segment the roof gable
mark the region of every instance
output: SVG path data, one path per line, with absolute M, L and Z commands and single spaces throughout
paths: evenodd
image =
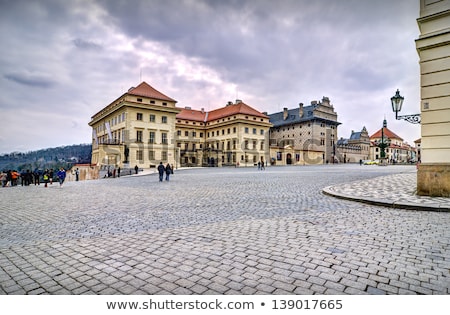
M 249 115 L 264 118 L 270 118 L 253 108 L 242 102 L 240 102 L 236 104 L 230 104 L 224 107 L 213 110 L 209 112 L 194 110 L 187 108 L 182 109 L 180 113 L 175 117 L 178 119 L 192 120 L 195 121 L 208 122 L 212 121 L 226 117 L 239 114 Z
M 154 88 L 148 84 L 145 81 L 141 83 L 136 87 L 131 87 L 127 93 L 127 94 L 152 98 L 160 100 L 164 100 L 174 102 L 178 102 L 173 99 L 165 95 Z
M 267 118 L 269 117 L 265 115 L 246 104 L 242 102 L 240 102 L 236 104 L 230 104 L 224 107 L 214 110 L 210 111 L 208 115 L 208 121 L 210 121 L 233 115 L 239 114 L 250 115 L 259 117 L 263 118 Z
M 380 129 L 372 135 L 371 134 L 370 139 L 378 138 L 382 138 L 382 129 L 383 129 L 384 137 L 386 137 L 390 139 L 398 139 L 402 141 L 403 141 L 403 138 L 402 138 L 396 134 L 386 127 L 385 127 Z

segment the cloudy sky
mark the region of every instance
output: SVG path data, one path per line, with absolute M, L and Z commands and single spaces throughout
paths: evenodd
M 414 42 L 420 34 L 416 21 L 419 15 L 419 0 L 200 0 L 38 0 L 34 1 L 0 0 L 0 31 L 3 48 L 0 57 L 0 154 L 16 151 L 24 152 L 43 148 L 91 142 L 92 132 L 88 124 L 92 115 L 143 80 L 178 101 L 177 106 L 212 110 L 238 98 L 256 109 L 270 113 L 281 111 L 284 107 L 296 108 L 300 102 L 306 104 L 329 96 L 342 124 L 338 130 L 338 136 L 348 138 L 352 130 L 361 130 L 365 125 L 371 135 L 381 128 L 383 119 L 387 117 L 388 127 L 410 143 L 420 137 L 420 126 L 396 120 L 390 106 L 390 99 L 398 88 L 405 99 L 403 114 L 420 113 L 420 83 L 418 57 Z

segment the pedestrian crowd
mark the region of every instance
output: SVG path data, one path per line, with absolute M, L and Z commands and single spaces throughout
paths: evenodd
M 53 183 L 55 173 L 53 169 L 46 169 L 45 171 L 35 170 L 33 173 L 29 170 L 23 171 L 19 173 L 17 170 L 13 170 L 3 171 L 0 174 L 1 187 L 12 187 L 21 185 L 22 186 L 39 185 L 43 182 L 44 187 L 48 187 L 49 183 L 51 186 Z M 66 172 L 63 168 L 59 168 L 61 169 L 56 173 L 56 177 L 59 181 L 60 187 L 62 187 L 66 177 Z

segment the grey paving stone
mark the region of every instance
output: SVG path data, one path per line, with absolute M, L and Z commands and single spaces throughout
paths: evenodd
M 221 168 L 192 169 L 179 171 L 169 184 L 162 188 L 152 175 L 118 179 L 67 183 L 65 189 L 48 200 L 43 195 L 52 191 L 35 186 L 26 190 L 0 189 L 0 199 L 8 206 L 0 208 L 3 227 L 0 231 L 0 294 L 175 294 L 267 294 L 269 286 L 274 289 L 271 294 L 379 294 L 449 294 L 448 271 L 450 267 L 450 219 L 447 213 L 393 209 L 338 199 L 319 193 L 325 186 L 340 187 L 354 194 L 384 194 L 373 187 L 379 184 L 394 183 L 399 188 L 403 180 L 408 186 L 415 174 L 415 167 L 368 168 L 351 165 L 325 165 L 302 167 L 273 167 L 261 172 L 248 168 L 235 169 Z M 49 202 L 46 206 L 32 204 L 26 207 L 11 202 L 24 196 Z M 97 198 L 102 195 L 109 196 L 108 202 Z M 430 205 L 430 200 L 418 198 L 420 202 Z M 362 181 L 362 187 L 353 184 L 353 180 Z M 439 199 L 439 204 L 446 203 L 446 199 Z

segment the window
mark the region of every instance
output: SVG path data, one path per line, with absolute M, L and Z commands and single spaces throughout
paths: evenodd
M 190 134 L 189 133 L 188 131 L 185 131 L 185 135 L 186 137 Z
M 151 150 L 149 150 L 149 160 L 155 160 L 155 151 Z
M 196 148 L 196 143 L 193 143 L 192 146 L 192 150 L 194 150 L 195 152 Z
M 167 116 L 162 116 L 162 123 L 167 123 Z
M 138 103 L 139 102 L 142 102 L 142 98 L 137 98 Z
M 141 150 L 137 150 L 136 153 L 136 160 L 141 161 L 143 161 L 143 151 Z
M 136 142 L 142 142 L 143 131 L 141 130 L 137 130 L 136 135 Z
M 247 127 L 245 127 L 245 133 L 249 133 L 249 128 Z
M 264 150 L 264 144 L 263 140 L 260 144 L 260 149 L 261 151 Z
M 262 128 L 260 131 L 260 135 L 264 135 L 264 130 Z
M 149 144 L 151 144 L 155 143 L 155 132 L 151 131 L 150 133 L 149 131 Z
M 154 100 L 150 100 L 150 104 L 155 104 L 155 101 Z
M 253 134 L 257 134 L 257 129 L 255 128 L 253 128 Z
M 257 147 L 257 141 L 255 140 L 253 140 L 253 149 L 255 149 L 256 151 Z
M 168 144 L 168 142 L 167 133 L 164 132 L 161 134 L 162 138 L 162 144 Z
M 167 106 L 167 103 L 165 102 L 162 103 L 163 106 Z
M 181 130 L 177 130 L 177 136 L 181 136 Z
M 137 120 L 142 121 L 143 119 L 143 114 L 141 113 L 137 113 Z
M 196 137 L 196 132 L 194 130 L 192 133 L 193 138 L 194 137 Z
M 248 140 L 245 140 L 244 144 L 244 148 L 247 149 L 248 149 Z
M 203 138 L 203 133 L 202 131 L 199 135 L 200 138 Z
M 161 154 L 161 159 L 164 161 L 168 160 L 167 159 L 167 151 L 162 151 Z
M 150 115 L 150 122 L 155 122 L 155 115 L 151 114 Z
M 236 127 L 233 127 L 233 133 L 236 133 Z

